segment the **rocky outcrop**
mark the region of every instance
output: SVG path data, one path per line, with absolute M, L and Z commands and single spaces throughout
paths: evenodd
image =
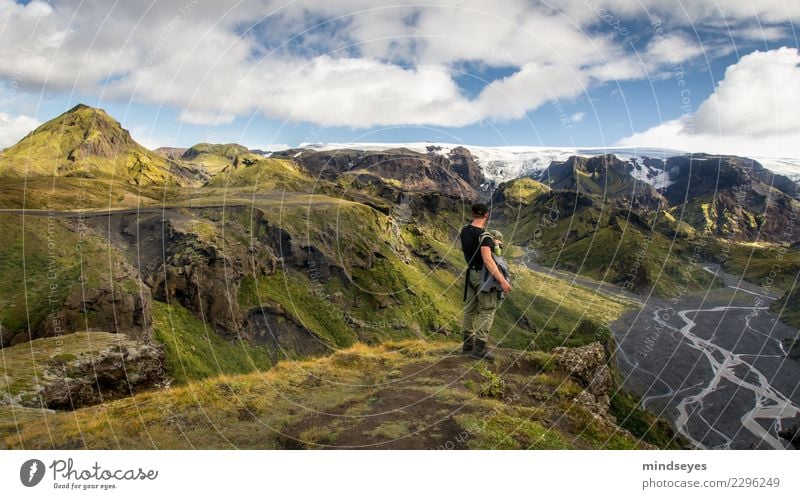
M 177 302 L 193 312 L 197 317 L 209 322 L 222 332 L 232 334 L 236 331 L 240 322 L 240 312 L 237 300 L 237 295 L 242 276 L 214 247 L 195 246 L 189 243 L 182 250 L 168 255 L 160 270 L 146 277 L 146 283 L 151 286 L 154 298 L 163 302 Z
M 125 291 L 118 286 L 105 286 L 83 289 L 79 287 L 72 290 L 60 310 L 52 313 L 45 317 L 38 329 L 36 338 L 46 338 L 83 330 L 107 331 L 125 333 L 137 338 L 149 337 L 152 333 L 151 292 L 145 285 L 136 291 Z M 29 340 L 26 338 L 15 338 L 13 344 Z
M 659 209 L 666 205 L 666 200 L 651 185 L 636 179 L 630 174 L 630 163 L 621 160 L 611 154 L 591 157 L 571 156 L 565 161 L 554 161 L 544 170 L 538 174 L 535 178 L 554 190 L 564 190 L 573 194 L 580 193 L 597 197 L 621 207 L 629 206 L 646 210 Z
M 149 288 L 141 283 L 135 270 L 130 265 L 121 264 L 115 267 L 114 275 L 105 277 L 100 285 L 89 286 L 85 284 L 72 286 L 63 303 L 30 327 L 14 331 L 0 327 L 0 348 L 19 344 L 41 338 L 49 338 L 86 330 L 125 333 L 139 339 L 150 337 L 152 332 L 151 294 Z
M 139 340 L 124 334 L 115 334 L 107 332 L 81 332 L 52 338 L 36 339 L 28 345 L 11 346 L 4 353 L 8 370 L 0 404 L 63 410 L 71 410 L 131 395 L 135 392 L 160 386 L 166 383 L 163 346 Z
M 267 246 L 258 245 L 250 248 L 235 240 L 225 241 L 216 236 L 215 224 L 221 215 L 213 210 L 203 214 L 211 218 L 193 217 L 177 211 L 168 211 L 163 214 L 130 215 L 122 214 L 111 219 L 112 241 L 121 247 L 138 266 L 136 270 L 156 300 L 164 302 L 178 302 L 199 318 L 214 325 L 220 333 L 233 335 L 243 323 L 237 297 L 243 274 L 252 272 L 257 275 L 273 271 L 277 265 L 276 254 Z
M 473 157 L 470 151 L 463 147 L 456 147 L 451 150 L 447 156 L 451 164 L 452 169 L 464 180 L 470 185 L 476 187 L 482 186 L 486 181 L 482 170 Z
M 150 343 L 143 343 L 132 345 L 121 345 L 112 347 L 92 359 L 80 359 L 70 362 L 54 362 L 49 365 L 45 375 L 39 397 L 42 406 L 52 409 L 69 410 L 131 395 L 137 391 L 157 386 L 165 381 L 165 372 L 163 368 L 164 354 L 163 348 Z
M 331 349 L 320 338 L 310 331 L 301 323 L 277 304 L 266 304 L 248 311 L 244 321 L 243 337 L 256 344 L 266 345 L 270 349 L 273 362 L 277 362 L 280 359 L 297 355 L 302 356 L 315 356 L 330 353 Z
M 783 429 L 778 432 L 778 435 L 791 443 L 796 449 L 800 449 L 800 424 L 795 424 L 791 426 Z
M 560 347 L 553 350 L 557 366 L 564 371 L 570 373 L 585 389 L 577 396 L 576 401 L 592 408 L 598 415 L 607 416 L 610 402 L 610 397 L 614 384 L 612 373 L 609 367 L 605 347 L 598 341 L 584 346 L 575 348 Z

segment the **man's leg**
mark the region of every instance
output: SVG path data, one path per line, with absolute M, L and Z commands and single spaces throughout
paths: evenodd
M 497 294 L 493 292 L 479 292 L 477 298 L 478 309 L 477 316 L 477 323 L 475 327 L 475 344 L 471 355 L 476 358 L 484 358 L 488 360 L 493 360 L 493 356 L 489 352 L 487 346 L 490 331 L 492 326 L 497 305 Z
M 466 295 L 467 299 L 465 303 L 464 314 L 462 325 L 463 346 L 462 353 L 468 353 L 472 351 L 474 343 L 475 327 L 475 322 L 478 316 L 478 305 L 477 294 L 475 290 L 472 286 L 472 280 L 470 280 L 470 285 L 467 286 Z M 468 273 L 474 272 L 467 269 Z

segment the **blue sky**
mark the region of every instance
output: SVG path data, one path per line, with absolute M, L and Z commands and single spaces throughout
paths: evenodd
M 731 1 L 722 6 L 703 0 L 681 8 L 654 1 L 572 0 L 550 4 L 524 0 L 440 2 L 423 7 L 402 6 L 396 2 L 345 0 L 333 6 L 308 0 L 295 2 L 247 1 L 232 10 L 191 0 L 159 2 L 156 7 L 107 5 L 103 2 L 0 2 L 0 146 L 8 146 L 30 129 L 81 102 L 106 109 L 147 146 L 188 146 L 198 142 L 237 142 L 253 147 L 310 142 L 388 142 L 425 141 L 488 145 L 609 146 L 615 144 L 710 149 L 740 147 L 741 142 L 756 142 L 758 154 L 791 155 L 799 118 L 781 115 L 797 97 L 784 89 L 798 78 L 794 23 L 800 16 L 800 8 L 780 2 Z M 761 115 L 758 127 L 749 124 Z

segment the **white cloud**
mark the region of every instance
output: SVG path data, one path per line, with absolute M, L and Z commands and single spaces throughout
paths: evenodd
M 16 143 L 31 131 L 41 124 L 37 119 L 25 115 L 11 116 L 6 113 L 0 113 L 0 149 L 8 147 Z
M 198 125 L 220 125 L 229 124 L 233 122 L 236 116 L 232 114 L 224 114 L 205 111 L 194 111 L 189 109 L 185 109 L 180 112 L 178 119 L 180 122 Z
M 672 34 L 667 36 L 655 37 L 649 42 L 644 55 L 644 60 L 654 69 L 666 64 L 674 65 L 682 63 L 703 54 L 703 47 L 681 34 Z
M 570 122 L 574 123 L 575 124 L 582 122 L 586 115 L 586 113 L 581 111 L 582 112 L 577 112 L 573 114 L 570 118 Z
M 755 157 L 797 157 L 800 140 L 800 95 L 797 91 L 800 86 L 800 54 L 797 49 L 784 48 L 763 52 L 757 51 L 743 57 L 736 63 L 728 67 L 723 80 L 719 82 L 715 93 L 702 103 L 694 114 L 666 122 L 621 140 L 618 145 L 642 147 L 657 146 L 696 152 L 724 153 Z
M 751 135 L 757 137 L 788 133 L 800 132 L 800 65 L 800 54 L 796 49 L 785 47 L 767 52 L 756 51 L 741 58 L 739 62 L 727 68 L 724 77 L 713 94 L 698 108 L 695 119 L 699 133 Z
M 626 41 L 582 0 L 564 0 L 556 8 L 525 0 L 446 0 L 430 6 L 397 5 L 396 0 L 340 0 L 332 3 L 315 0 L 244 0 L 233 7 L 223 2 L 199 2 L 195 0 L 164 0 L 153 3 L 62 0 L 49 5 L 38 0 L 23 6 L 11 0 L 0 0 L 0 78 L 18 80 L 23 87 L 98 95 L 104 98 L 174 106 L 182 122 L 209 125 L 230 123 L 236 117 L 259 113 L 279 119 L 352 127 L 407 125 L 462 126 L 485 120 L 517 119 L 549 101 L 573 99 L 601 83 L 645 78 L 702 55 L 700 43 L 675 29 L 648 44 L 638 56 L 630 51 Z M 747 2 L 704 0 L 682 6 L 661 0 L 626 1 L 597 0 L 597 4 L 629 26 L 648 11 L 684 26 L 718 18 L 721 11 L 731 23 L 759 14 L 766 22 L 800 18 L 798 2 L 766 1 L 751 5 Z M 475 98 L 465 97 L 450 71 L 467 60 L 483 67 L 513 67 L 517 72 L 489 83 Z
M 250 149 L 270 152 L 287 150 L 293 148 L 289 144 L 283 143 L 270 143 L 268 144 L 264 144 L 254 146 Z

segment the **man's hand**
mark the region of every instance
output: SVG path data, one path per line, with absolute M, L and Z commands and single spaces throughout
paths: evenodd
M 503 292 L 508 293 L 511 291 L 511 286 L 509 282 L 503 278 L 500 282 L 501 287 L 503 291 Z

